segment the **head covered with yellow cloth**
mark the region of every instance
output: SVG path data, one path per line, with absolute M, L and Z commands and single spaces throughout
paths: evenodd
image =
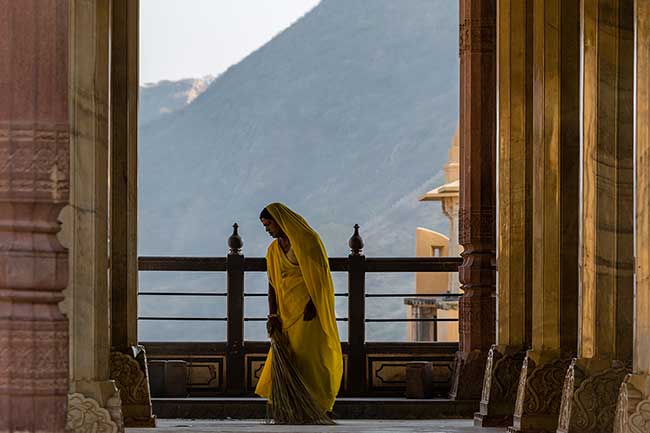
M 342 360 L 340 340 L 336 321 L 334 289 L 327 254 L 319 235 L 311 228 L 304 218 L 281 203 L 273 203 L 266 206 L 261 216 L 262 222 L 270 216 L 282 232 L 272 232 L 267 226 L 267 230 L 274 237 L 278 238 L 270 245 L 267 255 L 267 265 L 269 280 L 277 295 L 278 311 L 282 320 L 282 329 L 288 336 L 303 378 L 324 410 L 331 410 L 340 385 L 342 373 Z M 302 320 L 302 314 L 297 315 L 298 319 L 288 320 L 297 316 L 290 311 L 298 311 L 310 300 L 316 308 L 316 320 Z M 267 397 L 270 391 L 270 377 L 267 371 L 262 371 L 256 391 L 260 396 Z M 289 241 L 291 252 L 283 251 L 279 243 L 280 238 L 285 238 Z M 301 303 L 292 310 L 293 303 Z
M 311 298 L 317 310 L 321 325 L 328 336 L 334 338 L 340 347 L 339 337 L 335 314 L 334 291 L 330 270 L 329 262 L 326 251 L 319 236 L 308 224 L 304 218 L 281 203 L 272 203 L 265 207 L 288 238 L 294 251 Z

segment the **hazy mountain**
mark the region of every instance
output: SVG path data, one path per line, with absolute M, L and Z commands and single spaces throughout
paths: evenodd
M 196 79 L 192 78 L 175 81 L 163 80 L 156 83 L 148 83 L 140 86 L 139 101 L 139 122 L 142 127 L 150 121 L 169 114 L 178 110 L 189 104 L 208 87 L 215 78 L 210 75 L 205 77 Z
M 348 255 L 347 242 L 355 223 L 360 223 L 367 256 L 414 256 L 415 228 L 423 225 L 446 233 L 448 227 L 439 205 L 416 201 L 421 194 L 444 182 L 442 171 L 458 115 L 457 5 L 446 0 L 325 0 L 271 41 L 222 74 L 190 104 L 141 126 L 140 137 L 139 251 L 141 255 L 225 255 L 232 222 L 239 222 L 246 256 L 263 256 L 270 240 L 259 225 L 258 213 L 268 202 L 281 201 L 298 211 L 319 231 L 331 256 Z M 197 287 L 212 291 L 224 288 L 219 276 L 162 275 L 141 276 L 144 288 Z M 368 309 L 368 317 L 403 317 L 405 309 L 399 298 Z M 368 290 L 413 292 L 412 274 L 391 285 L 369 279 Z M 215 306 L 189 303 L 186 311 L 178 301 L 174 314 L 215 315 Z M 376 338 L 401 338 L 405 328 L 403 323 L 368 332 Z M 147 324 L 141 328 L 145 338 L 169 338 L 170 327 Z M 251 290 L 265 290 L 262 275 L 246 277 Z M 213 331 L 194 338 L 207 339 L 224 334 L 218 324 Z M 261 315 L 266 307 L 262 301 L 250 314 Z M 155 307 L 161 315 L 159 302 L 142 306 L 143 312 Z M 345 304 L 340 304 L 340 313 L 345 313 Z

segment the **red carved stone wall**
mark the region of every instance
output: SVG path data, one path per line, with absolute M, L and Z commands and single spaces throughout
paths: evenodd
M 68 17 L 67 2 L 62 0 L 0 0 L 0 431 L 63 432 L 65 423 L 65 409 L 68 387 L 68 321 L 59 311 L 58 304 L 63 298 L 62 292 L 67 284 L 67 253 L 56 238 L 61 226 L 57 219 L 60 211 L 67 204 L 69 189 L 68 80 Z

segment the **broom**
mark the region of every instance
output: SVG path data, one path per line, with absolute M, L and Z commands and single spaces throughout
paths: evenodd
M 274 330 L 271 335 L 272 361 L 271 369 L 272 383 L 270 403 L 267 407 L 267 422 L 269 422 L 268 416 L 270 411 L 274 424 L 325 424 L 329 425 L 335 423 L 320 408 L 312 396 L 294 363 L 289 343 L 288 337 L 280 331 Z

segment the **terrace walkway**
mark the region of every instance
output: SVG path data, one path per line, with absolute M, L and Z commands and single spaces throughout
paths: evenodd
M 504 428 L 485 428 L 473 427 L 473 420 L 339 420 L 335 426 L 282 426 L 266 425 L 260 420 L 183 420 L 163 419 L 158 421 L 158 427 L 154 429 L 149 428 L 145 429 L 127 428 L 126 433 L 170 433 L 174 432 L 199 433 L 327 433 L 462 433 L 502 433 Z

